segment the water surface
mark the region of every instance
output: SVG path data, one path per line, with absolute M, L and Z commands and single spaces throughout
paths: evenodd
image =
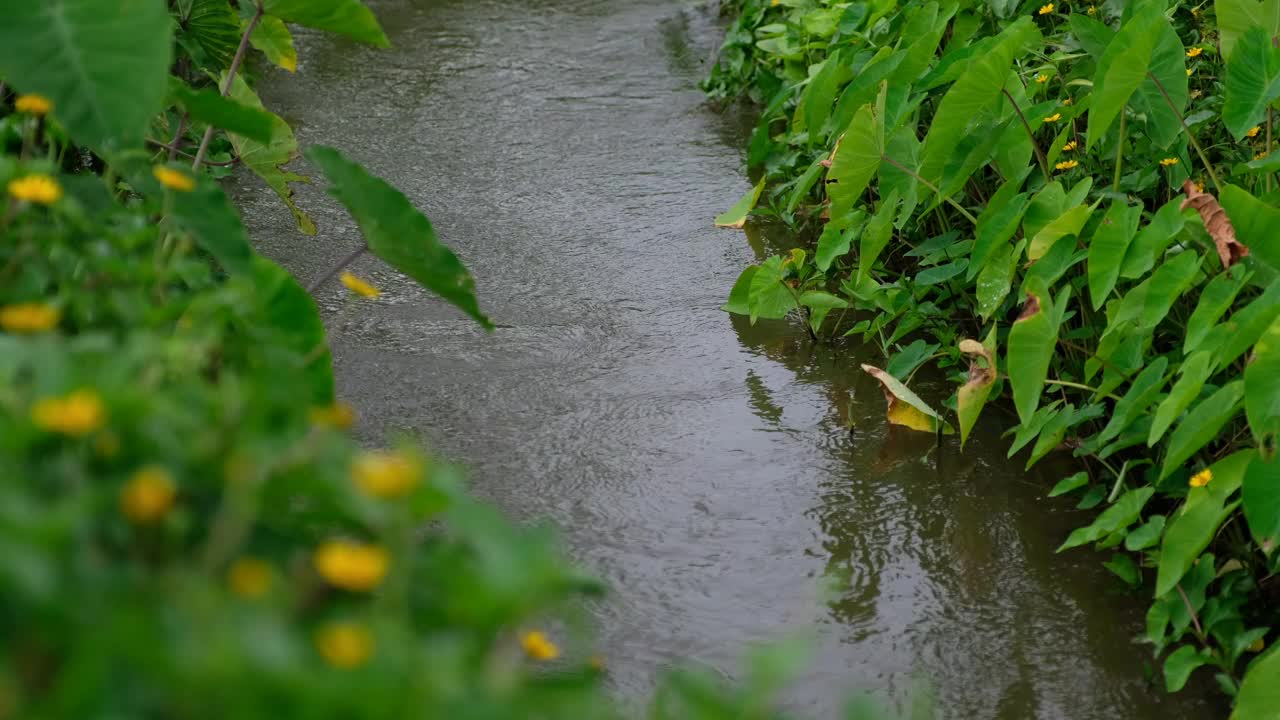
M 503 327 L 487 336 L 453 310 L 369 257 L 354 268 L 384 290 L 383 298 L 354 306 L 336 285 L 319 293 L 331 331 L 340 393 L 361 412 L 361 437 L 375 442 L 397 431 L 413 431 L 472 468 L 476 490 L 522 520 L 549 516 L 565 528 L 570 551 L 615 588 L 597 617 L 613 681 L 622 695 L 642 696 L 659 670 L 686 659 L 733 673 L 744 644 L 816 626 L 815 661 L 793 692 L 793 703 L 813 717 L 831 717 L 848 691 L 869 687 L 900 695 L 917 672 L 932 679 L 948 718 L 1202 718 L 1219 714 L 1202 690 L 1166 697 L 1144 678 L 1149 651 L 1131 640 L 1141 629 L 1142 598 L 1123 598 L 1095 555 L 1052 551 L 1085 516 L 1041 496 L 1069 468 L 1060 463 L 1029 474 L 1005 458 L 995 410 L 962 455 L 955 443 L 888 429 L 878 388 L 856 368 L 875 351 L 814 346 L 799 327 L 783 323 L 750 324 L 718 310 L 740 269 L 771 250 L 761 235 L 714 230 L 709 221 L 744 192 L 742 120 L 710 113 L 696 87 L 718 35 L 714 14 L 695 2 L 614 0 L 382 0 L 373 4 L 395 47 L 386 52 L 303 33 L 299 74 L 267 73 L 261 88 L 269 104 L 297 126 L 302 144 L 334 144 L 409 194 L 474 271 L 484 306 Z M 359 243 L 355 227 L 318 187 L 300 188 L 299 199 L 322 228 L 316 239 L 299 235 L 277 200 L 246 179 L 240 189 L 257 242 L 306 281 L 319 275 Z M 848 576 L 833 602 L 822 595 L 820 577 Z M 924 381 L 921 394 L 939 401 L 949 389 Z

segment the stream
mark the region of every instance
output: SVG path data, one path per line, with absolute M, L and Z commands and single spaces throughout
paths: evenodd
M 1149 680 L 1151 648 L 1133 642 L 1142 629 L 1145 594 L 1127 594 L 1090 550 L 1053 553 L 1070 530 L 1088 521 L 1070 499 L 1043 500 L 1048 487 L 1075 468 L 1059 457 L 1024 472 L 1024 457 L 1006 460 L 999 408 L 990 409 L 968 446 L 887 427 L 880 390 L 858 363 L 882 363 L 875 348 L 815 346 L 798 323 L 747 321 L 719 310 L 740 270 L 779 248 L 769 232 L 716 230 L 710 221 L 750 187 L 743 170 L 747 118 L 710 111 L 698 87 L 720 34 L 714 9 L 694 0 L 376 0 L 370 3 L 394 44 L 388 52 L 299 31 L 299 72 L 265 71 L 259 88 L 268 104 L 295 126 L 302 145 L 332 144 L 406 192 L 474 272 L 482 305 L 501 327 L 491 335 L 375 259 L 365 257 L 352 269 L 384 290 L 378 301 L 355 302 L 334 282 L 318 295 L 328 322 L 340 395 L 359 412 L 358 434 L 371 444 L 408 432 L 469 467 L 475 492 L 523 522 L 547 517 L 563 527 L 569 553 L 613 588 L 593 613 L 611 683 L 621 697 L 641 698 L 661 670 L 682 662 L 706 664 L 732 677 L 748 644 L 809 631 L 816 636 L 812 662 L 787 695 L 788 705 L 809 718 L 834 717 L 849 692 L 867 688 L 901 698 L 919 677 L 932 684 L 945 718 L 1112 720 L 1216 717 L 1225 714 L 1205 682 L 1170 697 Z M 288 211 L 255 178 L 239 178 L 237 194 L 259 248 L 308 282 L 326 271 L 360 242 L 354 224 L 317 183 L 298 186 L 298 200 L 321 228 L 316 238 L 299 234 Z M 938 403 L 951 391 L 939 378 L 916 378 L 917 392 Z

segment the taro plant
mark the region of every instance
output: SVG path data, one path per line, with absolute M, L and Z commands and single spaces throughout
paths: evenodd
M 1108 553 L 1107 566 L 1125 583 L 1153 597 L 1143 639 L 1162 662 L 1166 687 L 1177 692 L 1200 667 L 1208 669 L 1244 719 L 1274 717 L 1280 683 L 1280 652 L 1273 651 L 1280 527 L 1280 281 L 1275 107 L 1280 95 L 1280 4 L 1272 0 L 1090 2 L 745 0 L 729 5 L 733 20 L 705 90 L 717 100 L 745 97 L 760 110 L 746 158 L 759 183 L 722 223 L 736 226 L 753 213 L 778 218 L 812 241 L 812 252 L 772 257 L 743 272 L 724 309 L 751 317 L 781 319 L 799 311 L 815 336 L 873 341 L 885 352 L 884 369 L 865 366 L 885 386 L 891 422 L 934 432 L 946 421 L 905 386 L 915 371 L 928 363 L 955 377 L 956 393 L 943 401 L 956 415 L 962 445 L 990 401 L 1012 402 L 1010 457 L 1023 451 L 1028 467 L 1055 450 L 1079 457 L 1081 470 L 1049 490 L 1098 511 L 1097 519 L 1065 540 L 1062 550 L 1088 545 Z

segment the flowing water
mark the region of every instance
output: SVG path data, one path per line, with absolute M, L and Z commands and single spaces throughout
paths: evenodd
M 879 389 L 858 367 L 873 351 L 815 347 L 794 324 L 746 322 L 718 310 L 740 269 L 773 249 L 761 234 L 714 230 L 709 220 L 744 192 L 742 119 L 710 113 L 696 85 L 718 37 L 714 11 L 693 0 L 383 0 L 372 3 L 395 45 L 383 52 L 316 35 L 301 35 L 299 74 L 267 73 L 261 87 L 269 103 L 297 127 L 302 144 L 331 143 L 403 189 L 477 275 L 482 304 L 503 327 L 489 335 L 370 257 L 355 268 L 385 290 L 382 299 L 353 305 L 336 283 L 319 293 L 331 330 L 340 393 L 361 412 L 360 435 L 373 443 L 402 430 L 425 436 L 438 450 L 471 466 L 476 491 L 524 521 L 547 516 L 563 526 L 572 555 L 608 581 L 614 592 L 596 611 L 602 646 L 619 694 L 639 698 L 660 670 L 680 661 L 704 662 L 731 676 L 745 644 L 816 627 L 815 658 L 789 700 L 810 717 L 832 717 L 849 691 L 868 687 L 900 696 L 917 675 L 932 683 L 947 718 L 1204 718 L 1222 714 L 1201 685 L 1170 698 L 1144 678 L 1150 650 L 1131 641 L 1141 630 L 1143 598 L 1126 596 L 1088 550 L 1054 555 L 1055 546 L 1085 518 L 1066 501 L 1044 502 L 1045 489 L 1072 468 L 1060 463 L 1027 473 L 1005 457 L 995 409 L 968 448 L 886 428 Z M 317 186 L 300 188 L 299 200 L 322 228 L 316 239 L 297 234 L 290 215 L 252 180 L 243 180 L 240 194 L 259 245 L 307 281 L 324 272 L 359 242 L 353 224 Z M 920 389 L 926 398 L 945 398 L 947 386 L 925 381 Z M 833 599 L 820 580 L 843 576 Z

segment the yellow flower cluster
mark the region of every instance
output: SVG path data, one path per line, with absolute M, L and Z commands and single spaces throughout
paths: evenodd
M 368 591 L 377 587 L 386 575 L 389 565 L 389 557 L 385 550 L 378 546 L 349 541 L 331 541 L 320 547 L 316 552 L 313 559 L 314 566 L 322 578 L 335 587 L 355 592 Z
M 1035 82 L 1038 84 L 1044 84 L 1049 80 L 1049 76 L 1043 73 L 1040 73 L 1035 78 Z
M 1191 487 L 1196 488 L 1203 487 L 1209 484 L 1213 478 L 1212 470 L 1206 468 L 1195 475 L 1190 479 L 1189 484 Z
M 1065 152 L 1070 152 L 1076 150 L 1078 146 L 1078 143 L 1075 139 L 1066 143 L 1061 149 Z
M 560 654 L 559 648 L 540 631 L 531 631 L 524 634 L 521 638 L 521 645 L 526 655 L 535 660 L 542 661 L 549 661 L 558 658 Z
M 88 435 L 102 426 L 106 418 L 106 411 L 100 397 L 93 390 L 77 390 L 65 396 L 44 398 L 36 402 L 31 411 L 31 416 L 34 424 L 44 430 L 74 437 L 78 437 Z
M 1038 12 L 1039 15 L 1043 16 L 1051 13 L 1054 11 L 1055 7 L 1053 3 L 1048 3 L 1048 4 L 1041 6 Z
M 20 113 L 23 113 L 35 116 L 42 116 L 47 114 L 53 110 L 53 104 L 51 100 L 41 95 L 35 94 L 25 94 L 17 97 L 15 101 L 15 110 Z
M 48 331 L 56 327 L 60 319 L 60 311 L 55 307 L 42 303 L 21 303 L 0 308 L 0 328 L 12 333 L 35 333 Z
M 176 488 L 172 477 L 168 471 L 158 466 L 148 466 L 136 472 L 125 486 L 120 497 L 121 511 L 132 521 L 138 524 L 149 524 L 157 522 L 165 516 L 172 506 L 176 495 Z
M 416 486 L 421 477 L 423 468 L 417 459 L 402 453 L 374 452 L 364 452 L 353 461 L 351 472 L 353 480 L 362 491 L 372 496 L 382 498 L 394 498 L 406 495 Z
M 1068 160 L 1057 163 L 1054 168 L 1060 171 L 1069 170 L 1075 168 L 1079 165 L 1079 162 L 1075 160 Z
M 343 285 L 353 292 L 364 297 L 375 298 L 380 295 L 380 291 L 371 284 L 349 272 L 342 272 L 340 279 Z
M 322 658 L 331 666 L 342 669 L 353 669 L 366 663 L 372 655 L 375 644 L 372 634 L 365 626 L 352 622 L 333 622 L 322 627 L 315 635 L 315 645 Z
M 50 176 L 39 174 L 31 174 L 10 181 L 7 186 L 7 193 L 16 200 L 43 205 L 51 205 L 59 200 L 63 193 L 61 186 Z
M 1199 56 L 1203 53 L 1203 48 L 1199 47 L 1190 47 L 1186 52 L 1186 57 L 1191 58 L 1195 58 Z

